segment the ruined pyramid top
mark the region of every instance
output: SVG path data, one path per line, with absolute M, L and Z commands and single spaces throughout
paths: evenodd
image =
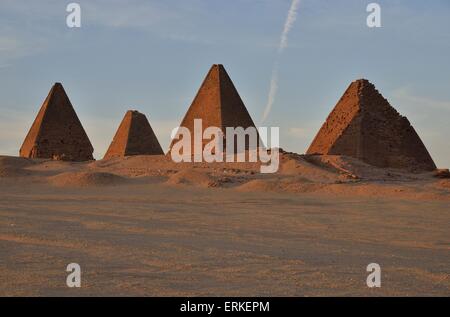
M 432 159 L 424 145 L 406 117 L 400 115 L 378 91 L 372 83 L 365 79 L 360 79 L 351 83 L 321 128 L 308 150 L 306 154 L 318 154 L 345 155 L 358 158 L 370 164 L 381 167 L 407 168 L 414 170 L 432 170 L 436 168 Z
M 78 161 L 92 160 L 93 148 L 85 131 L 61 83 L 55 83 L 51 89 L 29 131 L 20 150 L 20 156 L 32 158 L 45 158 Z
M 120 157 L 138 155 L 162 155 L 163 151 L 154 132 L 151 127 L 145 115 L 135 110 L 128 110 L 125 115 L 104 158 Z

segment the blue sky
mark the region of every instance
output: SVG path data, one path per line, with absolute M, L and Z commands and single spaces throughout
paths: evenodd
M 164 149 L 168 147 L 171 130 L 179 124 L 212 63 L 224 64 L 255 122 L 259 122 L 266 105 L 273 65 L 277 56 L 277 48 L 291 0 L 170 0 L 166 1 L 136 0 L 78 0 L 82 10 L 82 28 L 72 30 L 66 26 L 66 5 L 72 1 L 50 0 L 31 1 L 19 0 L 1 0 L 0 8 L 0 154 L 16 155 L 37 112 L 53 83 L 62 82 L 95 148 L 95 157 L 102 158 L 126 110 L 136 109 L 146 114 Z M 279 89 L 273 108 L 265 125 L 281 127 L 281 146 L 286 150 L 304 153 L 326 117 L 351 81 L 360 78 L 368 78 L 400 113 L 408 117 L 426 145 L 438 166 L 450 167 L 450 58 L 450 2 L 446 0 L 419 1 L 407 0 L 378 1 L 382 9 L 382 28 L 371 29 L 366 26 L 366 5 L 374 1 L 356 0 L 301 0 L 297 20 L 289 35 L 289 44 L 279 59 Z

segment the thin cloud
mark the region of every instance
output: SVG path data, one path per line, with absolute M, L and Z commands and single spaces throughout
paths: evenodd
M 8 37 L 2 36 L 4 37 L 0 37 L 0 53 L 5 52 L 12 51 L 17 49 L 19 45 L 18 40 L 14 38 Z
M 293 137 L 298 138 L 308 138 L 312 135 L 312 131 L 304 128 L 293 127 L 288 129 L 288 134 Z
M 415 106 L 413 107 L 419 107 L 427 111 L 430 109 L 450 111 L 450 101 L 437 100 L 432 98 L 420 96 L 415 95 L 411 93 L 409 89 L 405 88 L 401 88 L 394 91 L 393 96 L 395 98 L 402 103 Z

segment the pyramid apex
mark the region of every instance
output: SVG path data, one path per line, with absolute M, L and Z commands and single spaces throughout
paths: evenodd
M 128 110 L 127 113 L 134 114 L 142 114 L 137 110 Z
M 59 94 L 65 94 L 65 90 L 62 84 L 63 83 L 57 82 L 55 82 L 51 90 L 50 89 L 50 94 L 56 94 L 54 93 Z
M 368 90 L 372 91 L 373 90 L 378 92 L 374 84 L 369 81 L 370 80 L 363 78 L 361 78 L 354 81 L 350 84 L 349 89 L 351 89 L 352 88 L 357 90 L 359 94 L 364 94 L 364 91 L 368 91 Z
M 369 80 L 364 78 L 361 78 L 356 80 L 351 84 L 355 84 L 361 87 L 374 86 Z
M 213 64 L 211 68 L 211 70 L 217 69 L 218 70 L 222 69 L 225 70 L 224 66 L 222 65 L 224 64 Z

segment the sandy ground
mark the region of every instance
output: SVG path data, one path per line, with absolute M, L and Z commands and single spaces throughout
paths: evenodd
M 323 296 L 439 295 L 450 296 L 450 180 L 436 178 L 430 173 L 415 174 L 404 171 L 377 169 L 349 158 L 334 156 L 301 156 L 284 152 L 279 173 L 271 175 L 260 175 L 257 164 L 176 164 L 164 157 L 143 156 L 84 163 L 79 163 L 0 157 L 0 296 L 28 295 L 73 296 L 121 295 L 164 296 Z M 70 290 L 66 285 L 66 265 L 73 262 L 80 263 L 82 270 L 82 288 Z M 366 266 L 374 261 L 382 267 L 382 288 L 370 290 L 366 285 Z

